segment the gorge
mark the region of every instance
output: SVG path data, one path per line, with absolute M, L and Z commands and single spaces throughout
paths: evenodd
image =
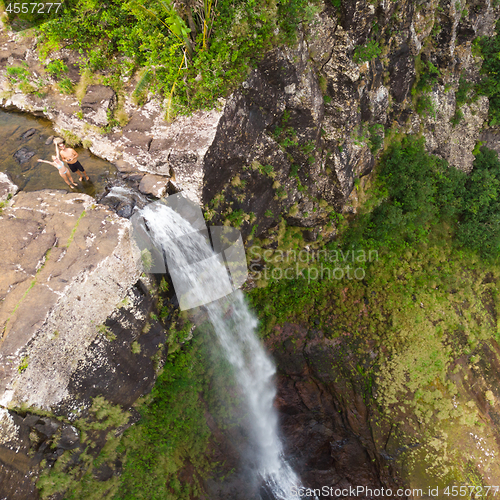
M 153 17 L 133 3 L 112 1 L 103 10 L 89 1 L 68 5 L 59 17 L 16 16 L 4 10 L 0 41 L 1 133 L 19 119 L 18 111 L 50 120 L 54 130 L 31 137 L 41 150 L 46 147 L 38 137 L 59 134 L 74 145 L 98 178 L 96 192 L 64 192 L 54 184 L 13 186 L 9 178 L 0 178 L 2 247 L 0 378 L 0 498 L 241 499 L 288 498 L 271 479 L 269 489 L 251 481 L 259 467 L 272 462 L 269 470 L 292 468 L 305 488 L 403 490 L 402 498 L 433 498 L 428 487 L 437 488 L 444 499 L 446 487 L 475 486 L 476 498 L 490 498 L 483 491 L 500 480 L 499 456 L 498 232 L 499 160 L 497 70 L 499 5 L 492 0 L 269 2 L 219 1 L 208 48 L 204 48 L 198 13 L 192 19 L 199 37 L 188 35 L 194 55 L 161 24 L 171 17 L 152 1 Z M 181 191 L 201 208 L 208 224 L 241 230 L 251 273 L 242 291 L 201 308 L 192 318 L 180 309 L 170 276 L 152 275 L 129 233 L 131 217 L 152 201 Z M 3 139 L 2 149 L 37 125 L 24 126 Z M 346 272 L 346 264 L 363 271 L 361 280 Z M 360 259 L 346 263 L 337 257 L 350 251 Z M 17 167 L 11 151 L 1 170 Z M 248 379 L 263 389 L 248 396 Z M 186 226 L 178 219 L 167 227 L 181 231 Z M 390 498 L 396 495 L 365 495 L 357 498 Z M 189 25 L 187 10 L 178 15 Z

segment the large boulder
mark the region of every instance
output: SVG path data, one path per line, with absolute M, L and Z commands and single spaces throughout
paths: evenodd
M 98 126 L 103 126 L 108 124 L 108 111 L 112 111 L 116 104 L 116 94 L 112 88 L 104 85 L 91 85 L 87 87 L 86 94 L 82 100 L 81 106 L 84 117 L 89 121 Z
M 104 356 L 89 356 L 89 347 L 97 338 L 106 343 L 106 329 L 102 325 L 141 275 L 136 248 L 129 238 L 129 221 L 120 218 L 103 206 L 95 205 L 93 199 L 87 195 L 48 190 L 27 193 L 23 192 L 15 197 L 10 207 L 4 209 L 0 223 L 0 229 L 3 236 L 0 242 L 0 326 L 2 333 L 0 344 L 0 404 L 4 407 L 33 407 L 56 412 L 62 406 L 76 405 L 75 391 L 69 390 L 70 382 L 78 371 L 85 369 L 85 364 L 99 367 L 111 362 Z

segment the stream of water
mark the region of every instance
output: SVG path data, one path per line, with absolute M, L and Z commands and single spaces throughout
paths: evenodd
M 256 334 L 257 321 L 246 303 L 242 292 L 238 290 L 228 295 L 205 305 L 224 355 L 234 369 L 234 374 L 249 413 L 248 422 L 251 440 L 251 449 L 245 458 L 266 490 L 277 500 L 287 500 L 293 497 L 292 492 L 301 482 L 285 459 L 282 444 L 278 434 L 278 417 L 273 405 L 276 392 L 274 381 L 276 369 Z M 226 267 L 217 259 L 211 247 L 207 232 L 201 231 L 168 206 L 155 203 L 144 208 L 141 212 L 156 247 L 163 250 L 169 269 L 182 270 L 183 278 L 198 297 L 200 304 L 207 303 L 206 297 L 218 297 L 227 279 Z M 209 273 L 210 277 L 204 277 L 200 286 L 199 272 Z M 210 265 L 202 267 L 204 262 Z
M 44 163 L 38 163 L 37 158 L 52 161 L 51 156 L 55 154 L 54 144 L 44 144 L 49 137 L 58 135 L 54 130 L 50 121 L 43 118 L 34 117 L 26 113 L 8 112 L 0 110 L 0 171 L 8 173 L 14 182 L 23 191 L 34 191 L 48 188 L 53 189 L 70 190 L 54 167 Z M 77 173 L 71 175 L 77 183 L 78 187 L 71 192 L 82 192 L 94 197 L 103 191 L 108 180 L 116 177 L 116 169 L 112 164 L 95 156 L 87 149 L 76 147 L 75 149 L 79 155 L 79 160 L 90 177 L 92 182 L 79 183 Z M 34 153 L 27 161 L 20 163 L 14 158 L 14 154 L 22 148 L 27 152 L 27 156 Z M 23 138 L 24 134 L 31 130 L 27 137 Z

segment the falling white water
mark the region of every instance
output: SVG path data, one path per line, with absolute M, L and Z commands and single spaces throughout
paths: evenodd
M 250 460 L 269 489 L 277 500 L 287 500 L 294 497 L 293 493 L 300 484 L 299 479 L 284 458 L 282 444 L 278 436 L 277 414 L 273 406 L 276 390 L 273 380 L 276 368 L 256 335 L 257 321 L 245 302 L 242 291 L 235 291 L 229 295 L 212 302 L 205 306 L 226 358 L 234 368 L 234 373 L 248 408 L 251 437 L 255 455 Z M 225 266 L 217 259 L 206 237 L 170 207 L 164 205 L 146 206 L 141 212 L 151 233 L 150 234 L 157 248 L 163 248 L 170 269 L 174 268 L 183 273 L 183 278 L 199 297 L 198 303 L 205 304 L 204 297 L 219 297 L 221 288 L 228 278 Z M 204 278 L 202 287 L 198 275 L 200 268 L 195 264 L 206 261 L 210 259 L 210 279 Z

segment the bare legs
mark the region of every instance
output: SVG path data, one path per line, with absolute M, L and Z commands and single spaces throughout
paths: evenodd
M 77 185 L 73 180 L 73 179 L 68 169 L 66 171 L 63 175 L 63 173 L 60 174 L 61 176 L 68 186 L 72 187 L 76 187 Z

